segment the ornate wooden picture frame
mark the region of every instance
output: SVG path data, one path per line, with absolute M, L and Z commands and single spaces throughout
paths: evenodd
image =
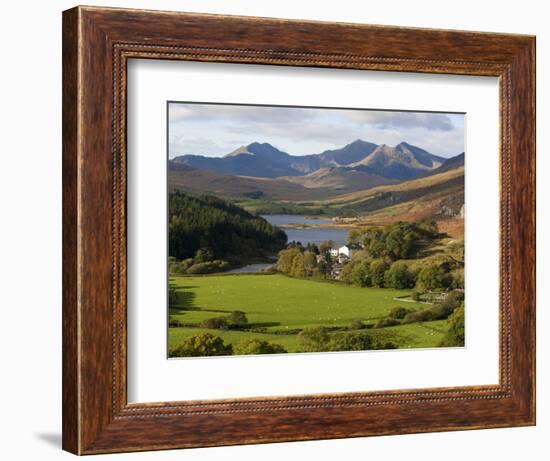
M 63 12 L 63 449 L 78 454 L 86 454 L 301 440 L 535 425 L 535 38 L 530 36 L 346 24 L 86 7 L 79 7 Z M 126 65 L 131 58 L 242 63 L 499 77 L 500 93 L 500 332 L 499 361 L 500 379 L 498 385 L 301 396 L 136 404 L 127 402 L 126 285 Z

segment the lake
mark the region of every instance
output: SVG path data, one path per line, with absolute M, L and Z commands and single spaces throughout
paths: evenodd
M 257 263 L 246 265 L 242 267 L 234 269 L 227 271 L 227 273 L 233 273 L 237 274 L 244 273 L 256 273 L 264 271 L 266 269 L 271 266 L 276 262 L 274 261 L 275 262 L 267 263 Z
M 344 245 L 347 240 L 348 230 L 339 228 L 323 228 L 307 227 L 303 228 L 285 227 L 294 224 L 303 225 L 332 224 L 331 219 L 325 218 L 318 218 L 295 215 L 262 215 L 268 222 L 283 229 L 288 237 L 288 242 L 300 242 L 304 245 L 311 243 L 318 245 L 323 241 L 330 240 L 334 241 L 339 246 Z M 254 263 L 235 269 L 228 271 L 228 273 L 255 273 L 260 272 L 274 264 L 272 263 Z
M 322 228 L 310 227 L 298 228 L 285 226 L 296 224 L 301 225 L 332 224 L 332 220 L 328 218 L 319 218 L 295 215 L 262 215 L 268 222 L 283 229 L 287 235 L 289 244 L 291 241 L 300 242 L 304 245 L 311 243 L 318 245 L 323 241 L 329 240 L 333 240 L 336 244 L 340 246 L 345 244 L 347 240 L 348 230 L 339 228 Z

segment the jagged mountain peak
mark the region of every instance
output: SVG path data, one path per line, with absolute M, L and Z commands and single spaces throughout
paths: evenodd
M 275 147 L 269 143 L 265 142 L 262 143 L 258 142 L 254 142 L 246 146 L 247 150 L 252 153 L 258 155 L 269 155 L 288 156 L 290 155 Z
M 362 146 L 371 144 L 373 144 L 369 142 L 359 138 L 344 146 L 344 147 L 355 146 Z
M 225 155 L 224 158 L 233 157 L 239 155 L 252 155 L 252 153 L 248 151 L 247 146 L 242 145 L 233 151 Z
M 177 157 L 174 161 L 196 168 L 209 170 L 224 174 L 273 178 L 284 176 L 304 176 L 323 168 L 345 167 L 353 168 L 392 180 L 406 180 L 426 175 L 443 164 L 446 159 L 432 154 L 425 150 L 404 141 L 393 147 L 387 144 L 378 145 L 361 139 L 357 139 L 341 148 L 328 150 L 318 154 L 292 156 L 267 142 L 254 142 L 240 147 L 223 157 L 185 156 Z
M 431 154 L 423 149 L 404 142 L 402 142 L 394 147 L 386 144 L 382 144 L 376 147 L 370 155 L 351 165 L 353 167 L 365 170 L 385 177 L 402 180 L 411 179 L 425 175 L 442 164 L 445 159 Z

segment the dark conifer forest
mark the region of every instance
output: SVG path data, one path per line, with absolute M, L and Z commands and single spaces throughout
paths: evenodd
M 252 214 L 240 207 L 213 196 L 193 196 L 179 192 L 172 192 L 169 197 L 169 255 L 180 260 L 196 257 L 197 251 L 202 250 L 208 254 L 208 259 L 221 259 L 236 263 L 242 263 L 246 260 L 265 257 L 275 254 L 285 246 L 288 237 L 283 231 L 270 224 L 263 218 Z

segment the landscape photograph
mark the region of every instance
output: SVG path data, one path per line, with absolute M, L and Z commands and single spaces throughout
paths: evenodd
M 463 113 L 421 112 L 402 110 L 360 109 L 205 103 L 171 101 L 167 103 L 168 145 L 167 151 L 168 295 L 168 358 L 317 353 L 457 347 L 465 347 L 464 222 L 465 133 Z

